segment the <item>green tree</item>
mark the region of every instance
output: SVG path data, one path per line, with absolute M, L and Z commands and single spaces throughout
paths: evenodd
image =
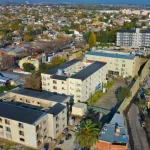
M 35 66 L 33 64 L 29 63 L 24 63 L 23 65 L 24 71 L 30 72 L 35 70 Z
M 141 28 L 142 27 L 146 26 L 146 22 L 142 22 L 141 24 Z
M 122 87 L 124 88 L 120 88 L 122 89 L 118 92 L 117 97 L 118 102 L 120 102 L 124 100 L 125 98 L 129 98 L 131 96 L 131 92 L 129 88 L 125 87 Z
M 94 145 L 95 145 L 99 138 L 100 128 L 101 124 L 100 126 L 100 123 L 91 122 L 93 121 L 90 119 L 88 119 L 82 122 L 81 123 L 79 126 L 75 135 L 76 137 L 75 141 L 76 139 L 76 141 L 80 146 L 85 148 L 88 149 Z
M 96 36 L 94 32 L 92 31 L 91 30 L 88 42 L 90 48 L 91 48 L 96 45 Z
M 31 36 L 28 34 L 27 33 L 24 37 L 24 41 L 26 42 L 30 42 L 31 40 Z
M 138 104 L 139 107 L 146 106 L 147 106 L 147 100 L 143 99 L 139 99 L 137 104 Z

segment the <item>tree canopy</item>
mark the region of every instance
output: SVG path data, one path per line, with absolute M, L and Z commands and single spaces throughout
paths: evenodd
M 91 48 L 96 45 L 96 36 L 94 32 L 92 31 L 91 30 L 90 35 L 88 41 L 89 47 Z
M 77 131 L 75 135 L 76 137 L 76 141 L 80 146 L 84 148 L 84 147 L 88 149 L 94 145 L 95 145 L 99 138 L 100 128 L 100 123 L 96 123 L 91 120 L 92 119 L 88 119 L 86 120 L 81 122 L 80 126 L 79 126 Z
M 23 65 L 24 71 L 30 72 L 35 70 L 35 66 L 33 64 L 29 63 L 24 63 Z
M 122 89 L 118 92 L 117 97 L 118 102 L 120 102 L 124 100 L 126 98 L 130 97 L 131 96 L 131 92 L 129 88 L 125 87 L 122 87 L 124 88 L 120 88 Z

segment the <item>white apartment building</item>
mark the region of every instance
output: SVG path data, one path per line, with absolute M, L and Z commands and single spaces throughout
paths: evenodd
M 136 75 L 137 75 L 139 69 L 140 63 L 139 64 L 140 60 L 139 57 L 131 55 L 130 55 L 126 53 L 125 54 L 121 53 L 120 54 L 116 52 L 116 54 L 113 50 L 112 54 L 109 50 L 109 52 L 95 51 L 88 51 L 85 55 L 86 59 L 88 60 L 92 60 L 106 62 L 107 64 L 108 72 L 109 74 L 113 74 L 121 76 L 126 77 L 130 76 L 133 77 Z
M 150 30 L 140 30 L 140 28 L 136 28 L 135 30 L 121 30 L 117 31 L 117 35 L 116 44 L 118 46 L 128 47 L 135 48 L 141 48 L 139 47 L 145 48 L 143 47 L 148 48 L 150 48 Z
M 74 102 L 82 101 L 83 102 L 87 100 L 97 89 L 103 88 L 103 83 L 106 81 L 107 67 L 106 63 L 100 62 L 81 60 L 72 60 L 68 62 L 55 68 L 48 71 L 49 72 L 43 73 L 41 74 L 42 78 L 42 89 L 46 91 L 49 91 L 62 94 L 70 95 L 74 97 Z
M 16 89 L 0 97 L 0 138 L 3 138 L 9 140 L 28 146 L 35 148 L 37 148 L 46 142 L 50 142 L 52 139 L 56 139 L 62 132 L 67 126 L 67 120 L 68 108 L 67 104 L 70 100 L 70 96 L 58 95 L 54 95 L 53 93 L 47 92 L 41 92 L 24 89 Z

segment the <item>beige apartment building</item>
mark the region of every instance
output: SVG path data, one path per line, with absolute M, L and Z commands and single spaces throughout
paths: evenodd
M 40 69 L 39 68 L 40 63 L 41 64 L 40 60 L 37 58 L 33 58 L 30 56 L 28 56 L 24 58 L 22 58 L 21 61 L 20 59 L 18 64 L 21 69 L 23 69 L 23 64 L 26 63 L 30 63 L 34 65 L 36 70 Z
M 100 62 L 91 61 L 81 60 L 72 60 L 68 62 L 55 68 L 48 71 L 49 72 L 43 73 L 41 74 L 42 78 L 42 89 L 46 91 L 50 91 L 56 93 L 64 94 L 73 96 L 74 100 L 75 103 L 81 101 L 81 102 L 85 102 L 96 90 L 101 89 L 103 88 L 103 84 L 106 81 L 107 67 L 106 63 Z
M 67 104 L 70 100 L 70 96 L 58 95 L 54 95 L 53 93 L 49 92 L 41 92 L 24 89 L 16 89 L 0 97 L 1 101 L 0 102 L 0 137 L 6 139 L 22 144 L 28 146 L 35 148 L 37 148 L 46 142 L 50 142 L 52 140 L 57 138 L 63 131 L 67 126 L 67 120 L 68 108 Z
M 110 52 L 94 51 L 88 51 L 85 55 L 86 59 L 88 60 L 92 60 L 106 62 L 107 64 L 108 72 L 109 74 L 113 74 L 125 77 L 129 77 L 129 76 L 133 77 L 138 74 L 138 72 L 140 65 L 140 58 L 138 56 L 130 55 L 126 53 L 122 54 L 124 53 Z

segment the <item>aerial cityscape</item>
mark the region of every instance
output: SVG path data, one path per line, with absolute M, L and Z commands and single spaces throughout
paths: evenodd
M 150 150 L 150 1 L 146 0 L 141 1 L 137 0 L 126 1 L 112 0 L 103 1 L 93 0 L 84 0 L 80 1 L 70 0 L 66 1 L 54 0 L 37 1 L 33 0 L 26 1 L 22 0 L 1 0 L 0 3 L 0 150 L 101 150 Z

